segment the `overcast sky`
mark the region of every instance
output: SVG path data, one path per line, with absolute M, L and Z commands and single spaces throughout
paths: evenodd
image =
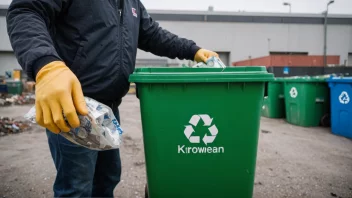
M 285 0 L 141 0 L 147 9 L 156 9 L 189 10 L 207 10 L 208 6 L 210 5 L 214 6 L 214 10 L 219 11 L 234 11 L 261 12 L 288 12 L 290 8 L 282 5 Z M 326 9 L 326 5 L 329 0 L 287 0 L 287 2 L 290 2 L 292 6 L 292 12 L 299 13 L 322 13 Z M 330 5 L 329 10 L 330 13 L 341 14 L 352 14 L 352 0 L 335 0 L 334 4 Z M 12 0 L 0 0 L 0 4 L 9 4 Z

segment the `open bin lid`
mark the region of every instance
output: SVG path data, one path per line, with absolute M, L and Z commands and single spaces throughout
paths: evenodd
M 332 76 L 328 79 L 326 80 L 329 82 L 344 83 L 346 83 L 351 84 L 352 82 L 352 77 L 336 77 Z
M 273 74 L 267 72 L 266 67 L 262 66 L 255 66 L 251 67 L 238 67 L 216 68 L 190 68 L 182 67 L 178 68 L 156 67 L 139 68 L 135 69 L 134 73 L 130 76 L 129 81 L 139 83 L 198 83 L 221 82 L 264 82 L 269 81 L 273 79 Z

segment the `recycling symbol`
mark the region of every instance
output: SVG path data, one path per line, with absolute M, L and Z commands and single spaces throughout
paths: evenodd
M 290 91 L 290 95 L 292 98 L 296 98 L 298 94 L 298 92 L 296 88 L 297 87 L 292 87 Z
M 348 104 L 350 102 L 350 98 L 347 92 L 346 91 L 342 91 L 342 92 L 339 97 L 339 100 L 341 104 Z
M 211 136 L 207 136 L 207 133 L 202 139 L 202 140 L 206 145 L 213 142 L 215 140 L 217 133 L 218 135 L 218 130 L 215 124 L 213 126 L 212 123 L 213 119 L 208 115 L 204 114 L 200 115 L 193 115 L 190 120 L 189 123 L 191 125 L 186 125 L 185 128 L 184 133 L 188 140 L 192 143 L 200 143 L 200 137 L 198 136 L 192 136 L 192 135 L 195 131 L 193 127 L 197 126 L 200 120 L 201 119 L 202 119 L 204 123 L 203 127 L 208 127 L 209 133 L 210 131 Z

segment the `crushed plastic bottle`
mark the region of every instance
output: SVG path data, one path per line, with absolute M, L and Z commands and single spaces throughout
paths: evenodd
M 75 144 L 94 150 L 107 150 L 119 148 L 120 144 L 121 144 L 123 131 L 119 123 L 112 112 L 111 108 L 88 97 L 85 97 L 86 104 L 89 112 L 87 116 L 83 116 L 79 115 L 80 127 L 76 128 L 72 128 L 69 132 L 60 132 L 59 134 L 66 138 L 68 140 Z M 24 117 L 34 123 L 36 123 L 36 111 L 34 105 L 30 110 Z
M 226 68 L 225 64 L 218 58 L 214 56 L 210 58 L 209 58 L 206 63 L 201 62 L 193 66 L 194 67 L 198 68 L 203 67 L 207 67 L 222 68 Z

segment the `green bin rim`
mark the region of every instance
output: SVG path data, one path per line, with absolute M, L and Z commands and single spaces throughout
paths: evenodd
M 326 83 L 327 78 L 321 77 L 299 77 L 295 78 L 287 78 L 283 81 L 287 82 L 291 82 L 308 83 L 320 83 L 318 82 L 322 83 Z
M 154 67 L 136 68 L 133 74 L 130 75 L 129 81 L 137 83 L 198 83 L 221 82 L 266 82 L 272 80 L 274 77 L 272 73 L 268 73 L 265 66 L 254 66 L 252 67 L 237 67 L 215 68 L 202 68 L 174 67 L 170 68 L 166 67 Z
M 5 80 L 5 83 L 22 83 L 22 81 L 16 80 Z
M 272 79 L 271 82 L 275 82 L 280 83 L 278 82 L 282 83 L 280 82 L 285 82 L 286 79 L 283 77 L 276 77 Z

